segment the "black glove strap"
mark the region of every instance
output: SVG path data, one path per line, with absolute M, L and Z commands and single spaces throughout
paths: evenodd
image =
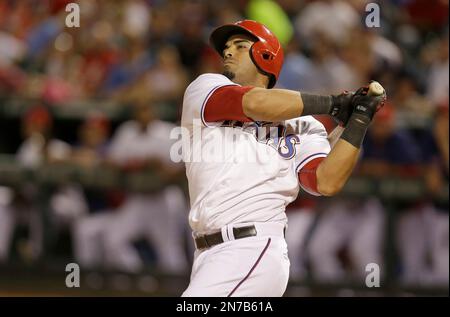
M 353 113 L 349 120 L 349 121 L 344 131 L 341 136 L 341 139 L 345 140 L 357 148 L 360 148 L 364 139 L 365 135 L 370 123 L 370 119 L 367 116 L 355 113 Z
M 329 114 L 332 107 L 332 97 L 330 96 L 312 95 L 314 94 L 301 93 L 301 96 L 303 104 L 303 109 L 302 116 L 311 115 Z

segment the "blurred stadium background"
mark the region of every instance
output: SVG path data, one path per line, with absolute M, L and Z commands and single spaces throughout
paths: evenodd
M 187 218 L 189 204 L 183 166 L 169 161 L 170 129 L 178 124 L 183 93 L 189 82 L 203 72 L 221 72 L 220 60 L 208 45 L 208 35 L 215 26 L 245 18 L 259 20 L 273 29 L 285 46 L 285 63 L 278 86 L 307 92 L 333 93 L 356 88 L 372 79 L 380 81 L 386 88 L 389 102 L 371 127 L 358 168 L 342 193 L 335 198 L 319 199 L 302 192 L 297 201 L 288 206 L 289 228 L 287 234 L 291 263 L 291 277 L 286 296 L 448 296 L 449 249 L 448 178 L 449 159 L 448 100 L 449 91 L 448 0 L 401 0 L 379 1 L 380 27 L 370 28 L 365 25 L 368 1 L 308 0 L 231 0 L 227 1 L 175 0 L 79 0 L 1 0 L 0 9 L 0 295 L 113 296 L 179 296 L 188 283 L 193 250 Z M 78 263 L 81 268 L 81 288 L 66 288 L 66 263 Z M 381 284 L 379 288 L 367 288 L 365 265 L 372 262 L 380 264 Z M 80 7 L 80 27 L 67 27 L 65 7 L 72 1 Z M 330 131 L 334 125 L 326 118 L 319 118 Z

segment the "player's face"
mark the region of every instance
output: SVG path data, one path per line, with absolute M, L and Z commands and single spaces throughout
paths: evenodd
M 249 52 L 254 40 L 249 35 L 234 35 L 227 40 L 223 53 L 224 69 L 223 74 L 228 77 L 232 81 L 242 85 L 248 85 L 254 83 L 257 77 L 261 75 L 251 59 Z

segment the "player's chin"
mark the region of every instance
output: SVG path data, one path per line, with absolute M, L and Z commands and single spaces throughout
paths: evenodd
M 224 70 L 222 74 L 229 79 L 232 80 L 235 78 L 235 73 L 233 71 L 226 67 L 224 67 Z

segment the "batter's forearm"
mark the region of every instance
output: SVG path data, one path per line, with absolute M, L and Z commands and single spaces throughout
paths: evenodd
M 325 196 L 332 196 L 339 192 L 344 186 L 351 174 L 358 160 L 360 149 L 345 141 L 347 140 L 339 139 L 328 155 L 320 164 L 317 169 L 316 175 L 317 179 L 317 188 L 320 193 Z
M 331 110 L 333 102 L 332 96 L 324 96 L 302 93 L 296 91 L 283 89 L 273 89 L 253 88 L 244 95 L 242 101 L 242 105 L 245 115 L 257 121 L 267 121 L 274 122 L 292 119 L 302 116 L 309 115 L 329 114 Z
M 341 190 L 350 176 L 359 156 L 361 146 L 370 123 L 370 118 L 359 113 L 353 113 L 345 129 L 338 126 L 330 135 L 329 138 L 332 149 L 326 159 L 322 161 L 318 168 L 316 173 L 318 190 L 322 195 L 329 196 L 333 195 Z
M 299 92 L 281 89 L 273 89 L 269 90 L 261 88 L 254 88 L 243 95 L 242 104 L 243 111 L 247 117 L 251 118 L 256 121 L 267 121 L 274 122 L 286 120 L 298 117 L 302 114 L 303 106 Z
M 359 151 L 358 149 L 340 138 L 344 130 L 342 126 L 338 126 L 327 136 L 330 143 L 332 150 L 326 158 L 316 158 L 306 164 L 298 173 L 300 182 L 303 188 L 307 188 L 312 192 L 321 194 L 325 196 L 330 196 L 335 194 L 340 191 L 345 184 L 351 173 L 358 157 Z

